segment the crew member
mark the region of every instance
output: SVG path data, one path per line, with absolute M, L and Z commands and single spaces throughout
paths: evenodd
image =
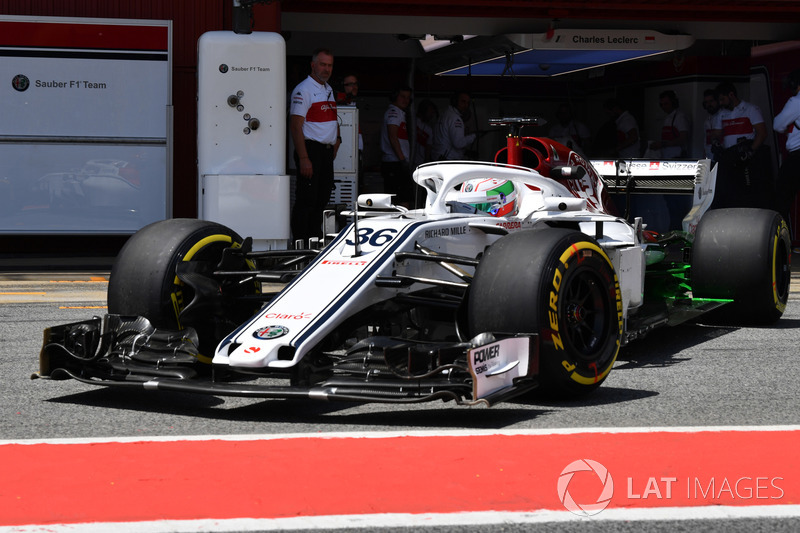
M 381 131 L 381 147 L 382 155 L 381 172 L 384 182 L 384 187 L 387 192 L 396 194 L 395 202 L 406 207 L 412 206 L 415 202 L 415 194 L 410 165 L 410 144 L 406 120 L 406 112 L 411 102 L 411 87 L 403 86 L 396 89 L 390 97 L 391 102 L 384 115 L 383 124 Z
M 556 113 L 557 123 L 552 126 L 547 135 L 554 140 L 558 141 L 579 154 L 585 157 L 590 147 L 591 137 L 591 133 L 588 127 L 583 123 L 574 119 L 572 115 L 571 106 L 567 103 L 561 103 L 558 108 Z
M 476 140 L 476 133 L 466 134 L 463 116 L 468 112 L 471 101 L 470 95 L 465 92 L 456 92 L 451 99 L 450 105 L 437 123 L 434 135 L 434 142 L 432 150 L 433 160 L 459 160 L 464 159 L 465 150 Z
M 341 141 L 339 131 L 337 110 L 333 90 L 328 83 L 332 72 L 334 56 L 328 49 L 318 49 L 312 55 L 310 75 L 296 86 L 292 93 L 290 108 L 290 133 L 295 146 L 294 159 L 298 171 L 295 193 L 295 202 L 291 217 L 292 234 L 295 240 L 321 236 L 322 212 L 328 203 L 334 184 L 334 170 L 333 163 Z
M 747 143 L 751 154 L 757 152 L 767 138 L 767 132 L 763 117 L 759 108 L 755 105 L 740 99 L 738 96 L 736 87 L 730 82 L 721 82 L 716 89 L 721 110 L 716 116 L 712 137 L 721 143 L 724 148 L 729 148 L 742 143 Z
M 776 186 L 777 200 L 775 207 L 788 222 L 790 211 L 797 193 L 800 188 L 800 93 L 800 69 L 796 69 L 790 73 L 787 80 L 791 95 L 783 109 L 775 118 L 773 122 L 774 131 L 787 134 L 785 147 L 788 153 L 782 162 L 779 172 Z
M 604 107 L 614 120 L 617 135 L 616 150 L 617 157 L 628 159 L 631 158 L 636 158 L 640 156 L 640 135 L 637 121 L 629 111 L 625 109 L 620 101 L 612 98 L 607 100 L 604 104 Z
M 434 127 L 438 119 L 438 110 L 435 104 L 430 100 L 426 99 L 421 101 L 417 108 L 416 121 L 416 143 L 412 155 L 414 168 L 424 163 L 432 161 L 432 151 L 434 136 Z
M 714 159 L 714 155 L 712 151 L 712 134 L 715 117 L 719 110 L 719 104 L 717 95 L 715 89 L 705 89 L 702 105 L 706 111 L 707 115 L 704 121 L 704 132 L 705 136 L 704 147 L 704 156 L 709 159 Z
M 661 159 L 675 159 L 688 156 L 690 121 L 679 105 L 679 101 L 675 92 L 670 89 L 659 94 L 659 105 L 666 114 L 663 124 L 660 141 L 650 142 L 650 148 L 661 151 Z
M 716 145 L 715 156 L 720 165 L 717 177 L 717 190 L 711 208 L 716 209 L 726 207 L 767 207 L 771 204 L 774 193 L 774 184 L 769 153 L 764 144 L 767 134 L 765 122 L 758 106 L 740 99 L 735 86 L 729 82 L 722 82 L 716 86 L 720 110 L 717 114 L 712 132 L 712 143 Z
M 343 92 L 337 92 L 336 99 L 337 106 L 357 106 L 358 102 L 359 82 L 357 76 L 353 74 L 348 74 L 342 80 Z M 364 179 L 363 164 L 363 154 L 364 146 L 363 137 L 360 120 L 358 124 L 358 164 L 357 168 L 358 182 L 358 192 L 366 192 L 366 184 Z

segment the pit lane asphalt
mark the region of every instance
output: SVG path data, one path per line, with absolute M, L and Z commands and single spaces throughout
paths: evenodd
M 72 381 L 28 380 L 35 370 L 44 327 L 87 319 L 104 313 L 107 272 L 84 273 L 4 275 L 0 276 L 0 315 L 3 325 L 0 340 L 0 371 L 3 377 L 2 408 L 6 415 L 0 418 L 0 438 L 11 439 L 161 435 L 236 434 L 435 429 L 490 429 L 728 425 L 775 425 L 800 424 L 800 395 L 796 394 L 800 376 L 800 364 L 797 329 L 800 324 L 800 273 L 794 272 L 789 304 L 783 317 L 775 326 L 742 328 L 692 324 L 658 330 L 622 349 L 617 363 L 603 386 L 583 400 L 568 402 L 522 400 L 503 403 L 491 408 L 467 408 L 439 402 L 408 406 L 206 397 L 178 393 L 129 391 L 94 388 Z
M 800 273 L 793 273 L 789 305 L 782 319 L 773 327 L 722 327 L 700 323 L 659 330 L 624 348 L 609 378 L 595 393 L 580 401 L 560 402 L 526 399 L 504 403 L 491 408 L 468 408 L 438 402 L 411 406 L 220 398 L 174 393 L 92 388 L 74 381 L 32 380 L 44 327 L 86 319 L 104 313 L 108 272 L 0 273 L 0 372 L 2 376 L 0 440 L 32 439 L 299 433 L 438 430 L 508 430 L 554 428 L 607 428 L 682 426 L 743 426 L 800 425 L 800 397 L 797 393 L 800 371 L 798 328 L 800 324 Z M 558 524 L 559 531 L 667 531 L 700 529 L 719 531 L 796 531 L 797 521 L 792 519 L 761 519 L 682 522 Z M 510 524 L 491 529 L 505 531 L 551 531 L 554 527 Z M 482 531 L 483 527 L 427 527 L 425 531 Z

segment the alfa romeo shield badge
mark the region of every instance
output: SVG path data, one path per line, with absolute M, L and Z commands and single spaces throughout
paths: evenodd
M 276 338 L 281 337 L 288 334 L 289 330 L 287 327 L 278 325 L 271 325 L 259 329 L 254 332 L 253 335 L 256 338 L 267 340 Z
M 12 80 L 12 87 L 16 90 L 21 92 L 26 90 L 30 87 L 30 82 L 28 77 L 22 74 L 17 74 Z

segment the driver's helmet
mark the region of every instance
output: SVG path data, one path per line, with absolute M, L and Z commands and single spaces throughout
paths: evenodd
M 477 210 L 498 217 L 515 215 L 518 211 L 517 192 L 513 183 L 508 180 L 500 180 L 493 178 L 483 178 L 466 181 L 462 184 L 458 196 L 458 201 L 471 205 Z

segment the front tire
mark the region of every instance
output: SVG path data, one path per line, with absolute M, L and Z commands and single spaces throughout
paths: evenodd
M 728 322 L 762 324 L 772 323 L 782 316 L 788 300 L 791 277 L 791 241 L 788 226 L 781 216 L 775 211 L 751 208 L 733 208 L 708 211 L 702 218 L 697 229 L 693 246 L 691 273 L 693 296 L 705 298 L 722 298 L 735 300 L 720 309 L 720 317 Z
M 220 262 L 224 248 L 240 247 L 243 240 L 236 232 L 218 223 L 194 219 L 169 219 L 151 224 L 141 229 L 128 240 L 119 253 L 112 268 L 108 289 L 108 311 L 113 314 L 142 316 L 148 319 L 155 327 L 174 330 L 191 326 L 195 328 L 200 338 L 201 353 L 210 354 L 216 344 L 226 332 L 232 330 L 243 311 L 233 306 L 214 316 L 210 313 L 201 320 L 189 323 L 181 319 L 181 313 L 195 296 L 192 288 L 178 279 L 176 271 L 179 263 L 188 261 L 205 263 L 212 266 Z M 246 318 L 252 311 L 248 309 L 242 314 Z M 200 358 L 207 363 L 210 359 Z
M 617 357 L 622 333 L 621 296 L 618 281 L 611 261 L 594 239 L 578 231 L 556 228 L 535 231 L 523 231 L 503 237 L 488 249 L 478 267 L 471 285 L 468 318 L 470 334 L 475 335 L 484 332 L 511 333 L 538 333 L 540 340 L 540 389 L 557 396 L 580 396 L 597 388 L 608 375 Z

